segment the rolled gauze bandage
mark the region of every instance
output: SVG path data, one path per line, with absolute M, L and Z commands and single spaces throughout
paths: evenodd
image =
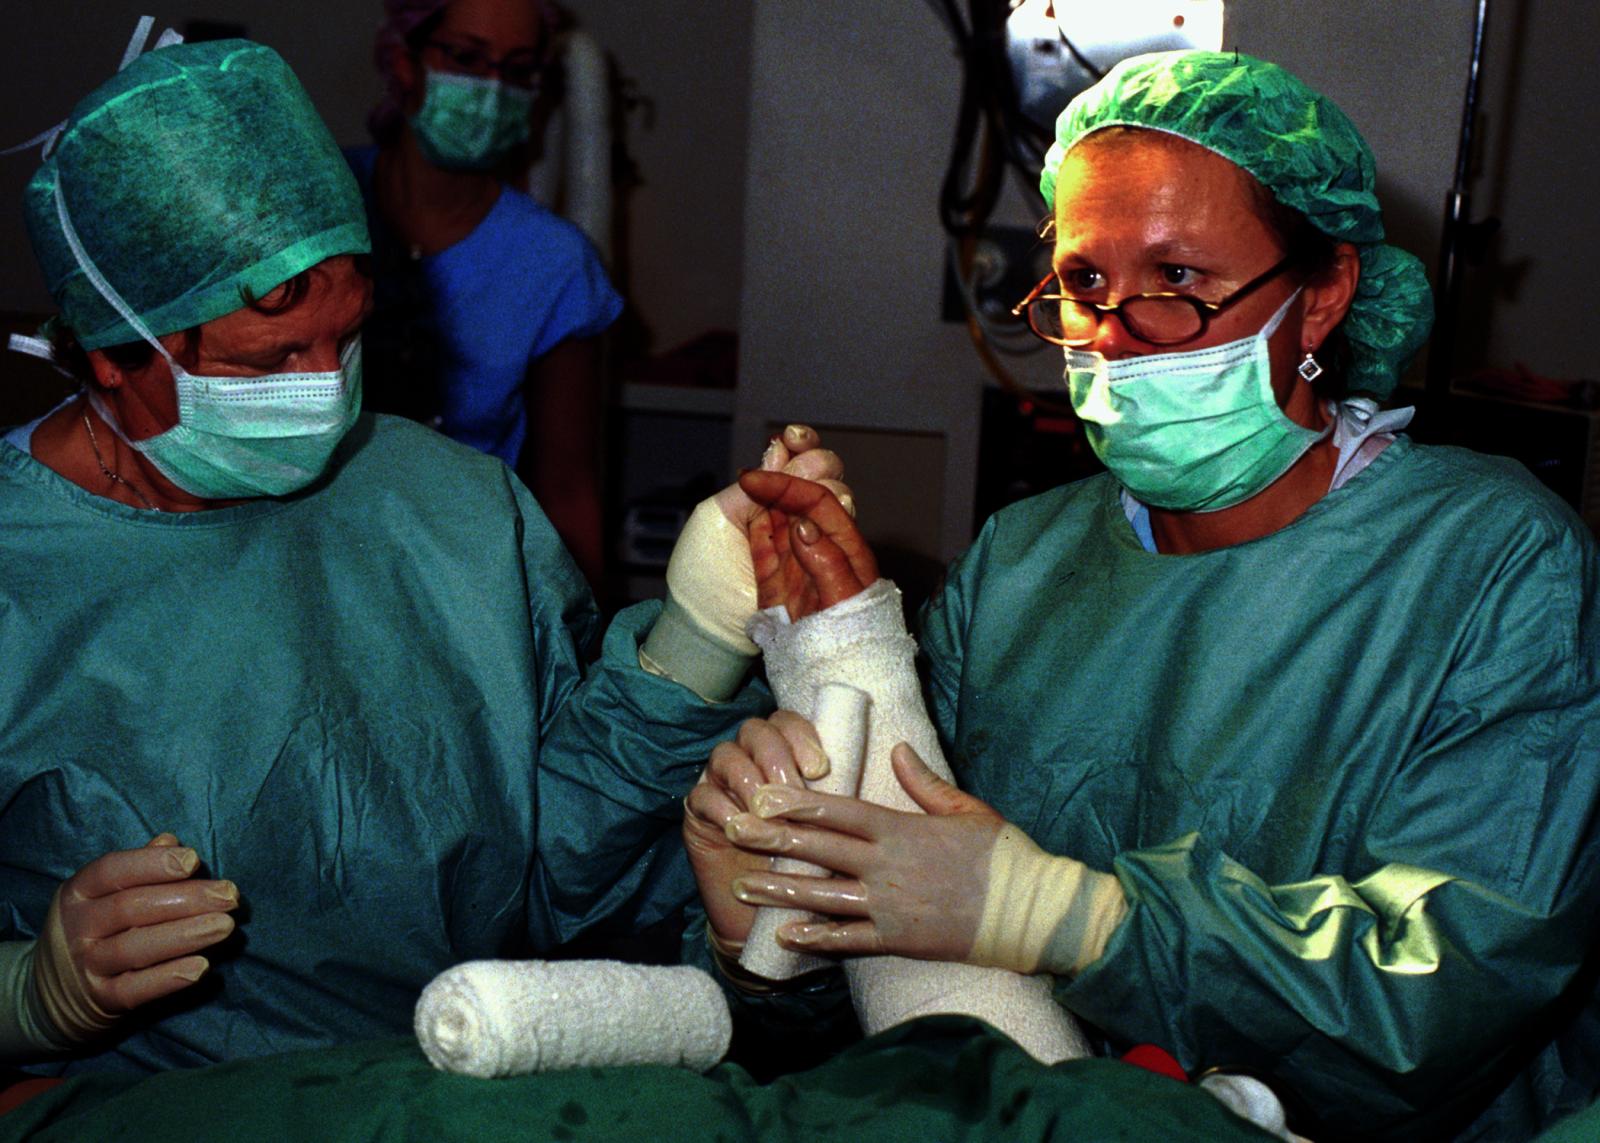
M 869 696 L 862 690 L 838 682 L 821 685 L 812 708 L 802 712 L 812 721 L 829 764 L 828 773 L 807 783 L 810 788 L 831 794 L 855 796 L 859 784 L 868 732 Z M 811 920 L 815 915 L 803 910 L 772 907 L 759 908 L 739 962 L 743 969 L 770 980 L 787 980 L 807 972 L 835 965 L 836 961 L 786 949 L 777 943 L 775 930 L 785 922 Z M 829 871 L 799 859 L 779 857 L 771 863 L 775 872 L 829 877 Z
M 889 760 L 894 745 L 907 741 L 934 773 L 953 781 L 920 692 L 914 666 L 915 644 L 905 629 L 898 590 L 889 581 L 881 580 L 852 598 L 791 624 L 782 607 L 764 610 L 750 623 L 751 637 L 762 650 L 771 687 L 779 706 L 798 711 L 810 710 L 823 684 L 842 681 L 871 695 L 866 755 L 859 794 L 860 798 L 907 812 L 923 812 L 900 786 Z M 1071 1016 L 1053 1000 L 1049 976 L 1025 976 L 1002 969 L 895 957 L 856 957 L 845 962 L 852 998 L 862 1029 L 870 1035 L 926 1014 L 960 1014 L 981 1018 L 1009 1036 L 1035 1058 L 1047 1064 L 1092 1054 Z
M 731 1036 L 731 1017 L 719 984 L 701 970 L 686 966 L 644 966 L 612 961 L 528 961 L 486 960 L 462 963 L 440 974 L 423 990 L 415 1010 L 414 1029 L 426 1057 L 439 1070 L 490 1078 L 585 1066 L 658 1064 L 708 1070 L 725 1056 Z

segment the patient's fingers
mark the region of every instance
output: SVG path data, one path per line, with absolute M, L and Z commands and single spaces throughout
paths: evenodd
M 790 548 L 795 558 L 815 585 L 819 607 L 825 609 L 857 594 L 876 580 L 876 568 L 870 552 L 862 545 L 858 550 L 859 561 L 853 561 L 841 546 L 827 536 L 810 517 L 802 516 L 792 520 L 790 526 Z M 870 563 L 871 569 L 869 575 L 863 575 L 863 571 Z

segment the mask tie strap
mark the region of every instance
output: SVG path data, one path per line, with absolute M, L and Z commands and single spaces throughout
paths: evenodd
M 142 15 L 138 20 L 134 31 L 124 51 L 122 59 L 117 68 L 118 72 L 123 70 L 144 53 L 144 46 L 154 25 L 154 17 L 150 15 Z
M 68 246 L 85 277 L 102 297 L 142 339 L 150 343 L 172 366 L 177 367 L 177 362 L 95 266 L 81 242 L 68 214 L 58 173 L 53 190 L 59 223 Z
M 68 122 L 64 119 L 24 142 L 0 150 L 0 157 L 22 152 L 42 143 L 41 159 L 49 157 L 59 136 Z M 145 52 L 145 44 L 154 25 L 154 17 L 146 15 L 139 18 L 133 34 L 125 49 L 117 71 L 123 70 Z M 172 28 L 167 28 L 149 50 L 153 51 L 184 42 L 184 37 Z
M 10 334 L 7 347 L 11 351 L 33 356 L 44 360 L 58 373 L 77 383 L 79 379 L 56 360 L 51 342 L 43 338 L 21 334 Z

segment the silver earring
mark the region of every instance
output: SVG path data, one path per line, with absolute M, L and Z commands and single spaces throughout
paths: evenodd
M 1304 381 L 1310 383 L 1322 375 L 1325 371 L 1321 365 L 1316 360 L 1311 352 L 1307 351 L 1304 359 L 1297 368 L 1298 373 Z

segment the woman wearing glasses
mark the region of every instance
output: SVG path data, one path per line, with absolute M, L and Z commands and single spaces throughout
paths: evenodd
M 1590 1102 L 1600 1078 L 1593 962 L 1600 898 L 1600 558 L 1577 517 L 1515 464 L 1397 436 L 1409 417 L 1352 394 L 1389 395 L 1430 324 L 1429 288 L 1417 260 L 1384 244 L 1370 150 L 1335 106 L 1274 65 L 1228 53 L 1166 53 L 1126 60 L 1062 114 L 1041 186 L 1053 209 L 1054 272 L 1023 305 L 1037 333 L 1064 347 L 1067 388 L 1107 473 L 1011 506 L 990 520 L 922 617 L 921 656 L 930 713 L 961 789 L 939 782 L 902 746 L 894 770 L 925 816 L 803 791 L 793 758 L 816 750 L 809 726 L 782 712 L 717 749 L 685 817 L 715 947 L 737 949 L 759 904 L 814 909 L 820 919 L 779 930 L 794 949 L 962 960 L 1056 975 L 1056 997 L 1116 1048 L 1153 1041 L 1189 1069 L 1248 1069 L 1283 1095 L 1295 1130 L 1312 1138 L 1526 1138 L 1552 1118 Z M 744 488 L 792 519 L 782 545 L 757 551 L 765 598 L 826 625 L 845 599 L 858 612 L 872 573 L 851 523 L 816 487 L 758 472 Z M 760 860 L 778 851 L 836 871 L 832 880 L 774 875 Z
M 347 152 L 368 206 L 376 284 L 376 309 L 365 334 L 370 378 L 367 406 L 420 419 L 518 469 L 593 584 L 602 565 L 598 455 L 600 397 L 595 338 L 615 320 L 623 307 L 594 249 L 582 233 L 500 179 L 505 166 L 530 135 L 534 107 L 549 57 L 554 15 L 542 0 L 388 0 L 375 52 L 386 95 L 369 120 L 378 145 Z

